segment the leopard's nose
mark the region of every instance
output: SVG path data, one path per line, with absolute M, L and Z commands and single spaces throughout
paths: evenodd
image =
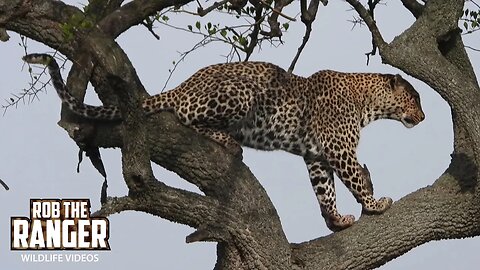
M 420 122 L 424 120 L 425 118 L 425 114 L 422 112 L 420 116 Z

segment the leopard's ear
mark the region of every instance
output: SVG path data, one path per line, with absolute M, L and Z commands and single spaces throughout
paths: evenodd
M 396 89 L 396 85 L 397 87 L 403 79 L 401 76 L 402 75 L 397 74 L 396 75 L 392 75 L 390 79 L 390 85 L 392 89 L 392 90 Z

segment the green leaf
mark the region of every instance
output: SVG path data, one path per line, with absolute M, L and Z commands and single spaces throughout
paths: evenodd
M 226 38 L 227 32 L 225 29 L 222 29 L 220 32 L 221 36 L 225 38 Z
M 198 30 L 200 30 L 201 26 L 201 24 L 198 20 L 195 25 Z
M 284 23 L 283 26 L 285 30 L 286 31 L 287 31 L 289 27 L 289 23 Z
M 240 35 L 239 40 L 240 45 L 241 45 L 245 47 L 248 45 L 248 41 L 245 37 L 241 36 Z
M 168 22 L 169 18 L 168 16 L 164 15 L 163 14 L 162 19 L 164 22 Z
M 207 25 L 207 29 L 211 29 L 212 25 L 211 22 L 208 22 Z
M 464 22 L 464 26 L 467 31 L 468 29 L 468 23 L 466 22 Z
M 190 31 L 194 30 L 193 29 L 192 25 L 189 25 L 187 26 L 189 30 Z

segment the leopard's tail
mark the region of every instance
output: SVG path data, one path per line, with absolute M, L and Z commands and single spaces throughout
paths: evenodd
M 61 75 L 59 65 L 53 57 L 47 54 L 27 54 L 22 59 L 26 62 L 32 64 L 41 64 L 47 67 L 51 77 L 51 81 L 59 96 L 63 103 L 67 105 L 70 110 L 79 115 L 90 119 L 105 120 L 117 120 L 122 118 L 119 108 L 114 106 L 94 106 L 85 104 L 79 101 L 69 93 Z

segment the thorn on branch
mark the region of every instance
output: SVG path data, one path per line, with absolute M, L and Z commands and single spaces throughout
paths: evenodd
M 352 30 L 358 25 L 361 27 L 365 25 L 365 23 L 361 18 L 353 16 L 353 19 L 351 20 L 347 20 L 353 24 L 351 31 Z

